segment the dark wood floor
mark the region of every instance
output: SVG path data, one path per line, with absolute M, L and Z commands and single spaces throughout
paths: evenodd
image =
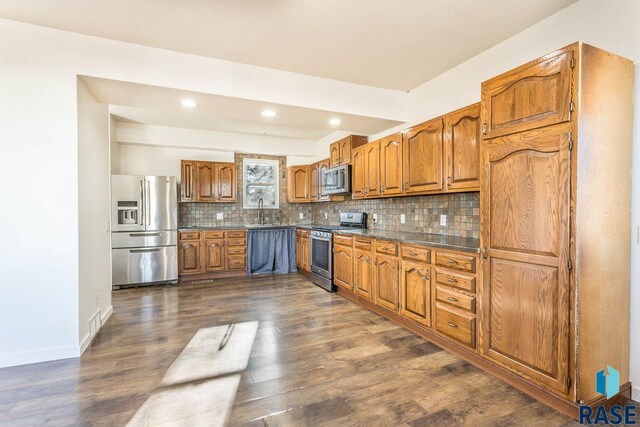
M 125 425 L 158 388 L 166 372 L 199 329 L 255 320 L 259 322 L 246 369 L 238 373 L 240 379 L 228 420 L 231 425 L 275 426 L 280 425 L 557 425 L 574 424 L 571 420 L 467 363 L 379 316 L 313 285 L 300 275 L 226 279 L 211 284 L 133 289 L 114 292 L 113 297 L 114 313 L 82 358 L 0 369 L 0 425 Z

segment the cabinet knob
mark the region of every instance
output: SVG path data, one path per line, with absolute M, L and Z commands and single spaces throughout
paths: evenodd
M 450 187 L 451 185 L 451 178 L 449 175 L 447 178 L 447 186 Z
M 483 122 L 482 125 L 482 134 L 485 135 L 487 134 L 487 126 L 486 122 Z
M 448 326 L 449 326 L 453 328 L 457 328 L 457 324 L 456 326 L 455 324 L 451 322 L 447 322 Z

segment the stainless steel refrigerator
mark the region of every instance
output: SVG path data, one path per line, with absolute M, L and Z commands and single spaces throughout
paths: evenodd
M 112 255 L 112 284 L 115 289 L 122 287 L 140 284 L 163 283 L 174 283 L 178 280 L 177 245 L 177 177 L 161 176 L 111 175 L 111 193 L 112 212 L 111 229 Z

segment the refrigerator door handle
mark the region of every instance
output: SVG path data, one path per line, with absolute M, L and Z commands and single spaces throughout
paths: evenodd
M 143 180 L 140 180 L 140 214 L 139 219 L 140 217 L 139 223 L 140 225 L 144 225 L 144 219 L 143 219 L 146 214 L 146 209 L 144 201 L 145 200 L 144 191 L 144 182 L 143 184 L 144 177 Z
M 146 221 L 145 228 L 149 226 L 150 226 L 150 208 L 151 204 L 150 197 L 150 187 L 148 179 L 145 178 L 146 188 L 146 199 L 145 203 Z
M 153 249 L 132 249 L 128 251 L 131 253 L 143 253 L 154 252 L 158 252 L 161 250 L 157 248 Z
M 128 235 L 131 237 L 158 237 L 162 236 L 162 233 L 160 232 L 154 232 L 150 233 L 132 233 Z

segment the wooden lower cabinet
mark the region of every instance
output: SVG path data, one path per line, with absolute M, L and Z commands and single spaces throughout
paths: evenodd
M 202 264 L 201 260 L 202 244 L 201 240 L 187 240 L 179 242 L 179 274 L 190 274 L 202 272 Z
M 353 248 L 350 246 L 335 244 L 333 257 L 334 263 L 334 283 L 337 285 L 349 290 L 353 289 Z
M 296 264 L 299 270 L 305 273 L 310 273 L 311 269 L 311 263 L 310 246 L 311 244 L 310 231 L 306 229 L 296 229 L 295 233 Z
M 205 270 L 208 272 L 214 272 L 223 271 L 225 267 L 224 239 L 214 239 L 210 240 L 205 240 Z
M 358 249 L 354 249 L 353 272 L 353 278 L 354 292 L 361 297 L 371 300 L 373 299 L 373 283 L 372 278 L 373 274 L 372 263 L 372 254 L 371 249 Z
M 401 267 L 400 296 L 401 301 L 400 308 L 400 313 L 405 317 L 423 324 L 427 326 L 431 326 L 431 269 L 429 264 L 403 260 Z
M 397 313 L 399 305 L 399 260 L 397 256 L 387 255 L 377 253 L 375 257 L 373 269 L 374 275 L 375 303 Z
M 240 275 L 245 273 L 247 269 L 247 230 L 192 230 L 179 232 L 179 241 L 178 245 L 179 251 L 178 267 L 181 280 L 196 280 L 221 276 Z

